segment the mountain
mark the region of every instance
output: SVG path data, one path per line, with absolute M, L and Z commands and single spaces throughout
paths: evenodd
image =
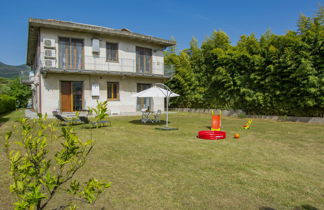
M 14 78 L 20 76 L 21 72 L 24 72 L 26 74 L 28 71 L 29 73 L 29 67 L 26 65 L 20 65 L 16 66 L 12 65 L 8 65 L 4 63 L 0 62 L 0 77 L 7 78 Z

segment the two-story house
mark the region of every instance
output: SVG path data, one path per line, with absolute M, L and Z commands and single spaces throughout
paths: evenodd
M 135 93 L 148 88 L 155 83 L 161 83 L 171 76 L 172 66 L 164 66 L 164 55 L 163 50 L 167 47 L 175 45 L 174 41 L 167 40 L 132 32 L 127 29 L 115 29 L 71 22 L 46 19 L 29 19 L 28 45 L 27 56 L 27 65 L 31 66 L 34 72 L 32 87 L 33 93 L 33 108 L 36 112 L 50 115 L 55 109 L 64 112 L 72 112 L 87 109 L 96 105 L 97 100 L 101 101 L 108 100 L 108 105 L 112 114 L 122 114 L 133 113 L 149 106 L 153 110 L 164 110 L 164 100 L 160 98 L 141 98 L 131 97 Z

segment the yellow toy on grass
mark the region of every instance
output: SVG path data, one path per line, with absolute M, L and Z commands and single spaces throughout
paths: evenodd
M 246 130 L 250 128 L 250 126 L 252 123 L 252 119 L 249 119 L 246 124 L 242 126 L 242 129 L 246 129 Z

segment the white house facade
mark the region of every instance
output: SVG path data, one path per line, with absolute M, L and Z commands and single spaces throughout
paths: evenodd
M 96 101 L 103 101 L 108 100 L 108 107 L 111 113 L 116 115 L 134 113 L 148 107 L 153 111 L 164 110 L 164 99 L 158 98 L 136 98 L 131 95 L 148 88 L 154 84 L 163 82 L 172 75 L 173 68 L 164 64 L 164 55 L 163 50 L 167 47 L 175 45 L 176 42 L 130 32 L 128 29 L 116 29 L 56 20 L 34 19 L 29 19 L 29 26 L 27 60 L 27 65 L 31 66 L 34 73 L 31 80 L 33 108 L 37 113 L 50 114 L 54 111 L 71 112 L 86 110 L 96 105 Z

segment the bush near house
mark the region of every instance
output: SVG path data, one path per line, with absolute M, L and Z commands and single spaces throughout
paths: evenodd
M 7 94 L 15 97 L 17 101 L 17 102 L 16 106 L 19 108 L 25 108 L 27 105 L 29 99 L 31 98 L 32 94 L 31 90 L 29 86 L 22 83 L 19 78 L 17 78 L 9 81 L 8 85 L 10 89 Z
M 16 98 L 16 104 L 17 108 L 25 108 L 28 102 L 32 95 L 31 88 L 27 85 L 22 83 L 19 78 L 11 79 L 1 78 L 0 76 L 0 95 L 6 95 L 11 96 Z
M 14 110 L 16 107 L 16 98 L 11 96 L 5 95 L 0 95 L 0 114 L 8 112 Z

